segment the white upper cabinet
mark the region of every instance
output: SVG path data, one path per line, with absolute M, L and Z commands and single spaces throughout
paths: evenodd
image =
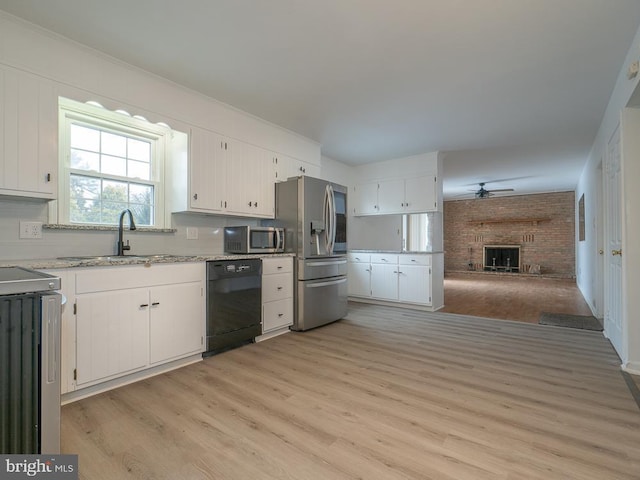
M 391 180 L 379 182 L 378 193 L 378 199 L 377 201 L 379 214 L 388 214 L 402 212 L 405 208 L 405 180 Z
M 49 199 L 55 199 L 57 191 L 58 125 L 57 116 L 57 98 L 53 82 L 38 76 L 5 66 L 0 66 L 0 194 Z
M 189 162 L 185 166 L 188 170 L 188 184 L 184 186 L 189 191 L 188 195 L 189 209 L 194 211 L 207 212 L 220 212 L 224 210 L 224 204 L 226 197 L 227 158 L 228 150 L 228 144 L 223 136 L 216 133 L 197 128 L 192 128 L 189 146 Z
M 352 193 L 350 201 L 353 206 L 353 211 L 354 215 L 369 215 L 378 214 L 378 183 L 359 184 L 352 188 Z
M 187 159 L 174 154 L 169 169 L 171 173 L 169 177 L 171 196 L 172 212 L 189 211 L 206 213 L 268 218 L 274 218 L 274 173 L 269 152 L 265 149 L 200 128 L 192 127 L 189 142 Z
M 275 182 L 282 182 L 292 177 L 304 175 L 318 178 L 320 175 L 320 166 L 315 164 L 298 159 L 287 155 L 272 153 L 272 161 L 275 171 Z
M 372 215 L 418 213 L 437 211 L 439 207 L 438 202 L 438 184 L 436 175 L 428 175 L 406 179 L 395 179 L 357 185 L 353 188 L 353 215 Z
M 260 217 L 273 218 L 275 210 L 275 180 L 269 152 L 262 148 L 235 140 L 231 144 L 231 153 L 227 181 L 232 188 L 228 188 L 228 198 L 227 213 Z

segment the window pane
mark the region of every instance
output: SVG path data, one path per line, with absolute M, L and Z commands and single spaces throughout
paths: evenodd
M 150 180 L 150 164 L 132 160 L 128 160 L 128 177 L 133 178 L 137 178 L 145 180 Z
M 129 197 L 129 203 L 148 204 L 153 204 L 153 186 L 144 185 L 136 184 L 130 184 Z
M 127 138 L 123 136 L 110 133 L 106 132 L 102 132 L 102 143 L 101 147 L 102 153 L 122 157 L 126 157 L 127 153 Z
M 102 201 L 101 223 L 110 224 L 117 224 L 119 220 L 119 217 L 122 211 L 128 207 L 127 202 Z M 128 216 L 125 216 L 124 221 L 124 225 L 128 225 Z M 134 217 L 134 223 L 136 220 L 135 215 Z
M 100 164 L 99 155 L 95 153 L 79 150 L 72 149 L 70 153 L 70 167 L 74 169 L 79 169 L 91 171 L 96 171 L 96 172 L 100 170 Z
M 122 176 L 126 176 L 126 159 L 120 157 L 116 157 L 103 155 L 101 157 L 101 172 L 108 174 Z
M 100 210 L 100 200 L 90 200 L 74 198 L 70 198 L 70 221 L 76 223 L 101 223 Z
M 132 211 L 134 217 L 134 221 L 139 225 L 146 225 L 144 226 L 152 225 L 153 221 L 153 207 L 150 205 L 145 205 L 131 204 L 130 208 Z
M 150 142 L 144 141 L 128 138 L 128 158 L 143 161 L 149 163 L 151 156 L 151 146 Z
M 123 182 L 108 180 L 103 180 L 102 187 L 102 196 L 103 202 L 115 202 L 122 203 L 126 206 L 128 199 L 128 182 Z
M 70 175 L 70 197 L 80 199 L 100 199 L 101 181 L 99 179 L 77 175 Z
M 100 152 L 100 132 L 94 129 L 72 124 L 70 130 L 70 144 L 72 148 L 87 150 L 96 152 Z

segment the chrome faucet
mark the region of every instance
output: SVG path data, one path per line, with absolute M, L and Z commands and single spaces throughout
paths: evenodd
M 127 251 L 131 249 L 128 239 L 126 245 L 124 244 L 123 239 L 123 232 L 124 228 L 123 223 L 124 217 L 128 212 L 129 220 L 129 230 L 136 230 L 136 228 L 132 213 L 129 209 L 125 209 L 120 213 L 119 220 L 119 226 L 117 248 L 117 256 L 124 256 L 124 251 Z

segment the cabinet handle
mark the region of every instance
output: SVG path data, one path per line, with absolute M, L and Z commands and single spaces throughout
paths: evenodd
M 227 201 L 224 202 L 224 207 L 227 208 Z
M 149 306 L 149 304 L 140 304 L 140 308 L 144 308 Z
M 155 306 L 156 306 L 160 304 L 160 302 L 154 302 L 150 305 Z
M 198 195 L 196 192 L 193 196 L 193 199 L 196 200 L 197 200 L 198 196 Z
M 365 269 L 366 272 L 370 272 L 372 270 L 369 269 Z
M 49 182 L 51 181 L 51 175 L 52 174 L 48 173 L 46 175 L 46 181 Z
M 279 270 L 283 268 L 283 266 L 277 266 L 278 271 Z
M 258 202 L 254 202 L 254 207 L 258 208 L 256 207 L 258 207 Z
M 389 260 L 382 258 L 381 260 L 382 262 L 386 262 Z
M 279 289 L 279 291 L 283 289 L 283 287 L 282 286 L 278 286 L 277 289 L 278 291 Z
M 281 317 L 285 315 L 281 313 L 280 313 L 279 312 L 278 317 Z
M 416 262 L 416 260 L 415 259 L 411 259 L 412 262 Z

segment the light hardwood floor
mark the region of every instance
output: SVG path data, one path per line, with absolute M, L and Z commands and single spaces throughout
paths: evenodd
M 353 303 L 346 319 L 309 332 L 288 334 L 211 357 L 199 363 L 62 407 L 62 452 L 79 454 L 80 479 L 395 479 L 489 480 L 541 479 L 619 480 L 640 478 L 640 413 L 619 371 L 619 360 L 601 333 L 436 313 L 428 313 Z
M 445 306 L 442 312 L 537 323 L 541 312 L 591 315 L 591 311 L 578 288 L 574 280 L 529 276 L 484 274 L 480 273 L 452 273 L 445 276 Z

